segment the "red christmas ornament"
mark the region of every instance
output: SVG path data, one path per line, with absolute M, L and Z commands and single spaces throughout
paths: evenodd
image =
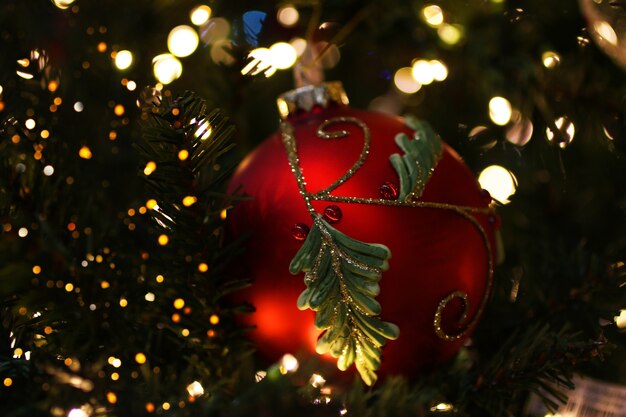
M 241 163 L 230 183 L 230 192 L 239 189 L 254 199 L 240 203 L 229 213 L 229 229 L 233 237 L 252 232 L 243 261 L 255 280 L 243 297 L 257 308 L 247 319 L 257 328 L 249 333 L 263 356 L 274 361 L 286 353 L 319 352 L 334 356 L 343 370 L 353 362 L 367 384 L 374 383 L 377 374 L 403 374 L 408 376 L 453 356 L 471 334 L 482 312 L 491 288 L 495 224 L 489 204 L 476 180 L 459 156 L 439 139 L 425 123 L 350 108 L 340 83 L 303 87 L 283 95 L 277 102 L 284 121 L 280 131 L 264 142 Z

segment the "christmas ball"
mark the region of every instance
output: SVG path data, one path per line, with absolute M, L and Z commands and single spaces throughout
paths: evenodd
M 457 155 L 424 122 L 350 108 L 340 82 L 295 89 L 277 99 L 282 119 L 281 130 L 265 141 L 243 160 L 230 181 L 229 190 L 253 197 L 237 204 L 228 216 L 229 234 L 234 238 L 249 235 L 242 261 L 254 280 L 242 297 L 257 309 L 247 320 L 256 327 L 250 333 L 262 356 L 274 361 L 286 353 L 316 353 L 335 361 L 341 370 L 356 368 L 366 383 L 373 384 L 378 375 L 401 374 L 408 376 L 451 357 L 462 347 L 478 322 L 491 288 L 495 223 L 489 195 L 480 188 L 474 176 Z
M 626 69 L 626 8 L 624 2 L 611 0 L 580 0 L 581 13 L 585 18 L 587 22 L 587 28 L 597 46 L 605 52 L 616 63 L 624 69 Z

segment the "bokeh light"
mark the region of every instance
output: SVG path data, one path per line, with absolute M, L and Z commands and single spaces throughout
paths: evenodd
M 575 133 L 575 127 L 573 123 L 566 117 L 561 117 L 554 121 L 557 128 L 561 134 L 557 135 L 548 127 L 546 130 L 546 136 L 549 142 L 557 142 L 560 148 L 565 149 L 572 141 L 574 137 Z
M 297 358 L 290 354 L 285 354 L 280 361 L 279 369 L 282 374 L 286 374 L 289 373 L 294 372 L 298 369 L 299 365 Z
M 443 42 L 449 45 L 455 45 L 460 42 L 463 37 L 463 32 L 460 26 L 448 24 L 442 24 L 437 31 L 438 35 Z
M 165 53 L 167 54 L 160 54 L 153 59 L 153 68 L 154 74 L 158 81 L 164 84 L 168 84 L 179 78 L 182 73 L 182 64 L 175 56 Z
M 491 165 L 484 169 L 480 174 L 478 180 L 482 188 L 486 190 L 490 193 L 491 197 L 502 204 L 507 204 L 510 202 L 509 197 L 515 193 L 517 186 L 517 181 L 512 172 L 501 166 L 497 165 Z
M 277 13 L 277 19 L 282 26 L 288 27 L 292 27 L 298 22 L 299 18 L 299 13 L 297 9 L 291 5 L 287 5 L 280 8 Z
M 621 310 L 619 315 L 614 317 L 614 320 L 618 328 L 622 329 L 626 328 L 626 310 Z
M 180 25 L 171 30 L 168 36 L 167 43 L 169 51 L 175 56 L 180 57 L 185 57 L 191 55 L 197 48 L 199 42 L 199 38 L 194 28 L 186 25 Z
M 507 99 L 502 97 L 496 96 L 491 99 L 489 103 L 489 116 L 492 121 L 496 124 L 502 126 L 506 125 L 510 121 L 512 114 L 512 107 L 510 103 Z
M 549 69 L 556 67 L 560 62 L 560 56 L 555 52 L 551 51 L 547 51 L 542 54 L 542 61 L 544 66 Z
M 307 44 L 306 40 L 302 38 L 297 37 L 292 39 L 289 42 L 291 45 L 295 50 L 298 57 L 300 57 L 304 52 L 306 50 Z M 1 94 L 1 89 L 0 92 Z
M 211 18 L 201 27 L 200 32 L 200 37 L 203 43 L 208 44 L 212 44 L 220 40 L 225 39 L 229 36 L 230 30 L 230 23 L 224 18 L 219 17 L 217 18 Z
M 418 60 L 413 63 L 412 68 L 412 76 L 418 83 L 422 85 L 426 85 L 430 84 L 434 81 L 434 77 L 432 68 L 429 62 L 425 60 Z
M 279 69 L 285 69 L 289 68 L 294 65 L 298 57 L 296 51 L 294 47 L 288 43 L 283 42 L 279 42 L 272 45 L 269 49 L 269 58 L 271 65 Z
M 442 9 L 437 5 L 428 5 L 423 8 L 421 13 L 422 17 L 428 25 L 434 27 L 438 27 L 444 22 L 444 18 Z
M 598 21 L 594 23 L 593 28 L 600 38 L 604 40 L 613 46 L 617 46 L 618 40 L 617 34 L 613 28 L 608 22 L 604 21 Z
M 398 69 L 394 75 L 394 84 L 398 90 L 406 94 L 412 94 L 416 92 L 421 88 L 421 84 L 416 81 L 412 75 L 412 67 L 403 67 Z
M 121 50 L 116 53 L 114 62 L 116 67 L 121 70 L 128 69 L 132 65 L 133 59 L 133 55 L 130 51 L 126 50 Z
M 212 60 L 217 64 L 227 65 L 225 66 L 231 65 L 235 62 L 235 58 L 231 55 L 230 51 L 232 50 L 232 42 L 227 39 L 221 39 L 212 44 L 210 55 Z
M 69 8 L 72 3 L 74 3 L 75 0 L 53 0 L 53 2 L 55 5 L 57 7 L 61 9 L 65 9 Z
M 438 60 L 432 60 L 428 63 L 430 63 L 432 75 L 435 81 L 443 81 L 447 78 L 448 74 L 448 69 L 446 65 L 442 62 Z
M 204 389 L 200 382 L 196 381 L 194 381 L 194 382 L 188 385 L 187 387 L 187 391 L 191 397 L 198 397 L 204 394 Z
M 524 117 L 518 112 L 514 112 L 514 116 L 512 118 L 512 122 L 505 135 L 506 140 L 511 143 L 518 146 L 523 146 L 527 144 L 530 140 L 532 136 L 534 128 L 532 123 L 529 119 Z
M 199 5 L 192 9 L 190 16 L 191 21 L 194 25 L 199 26 L 207 22 L 211 15 L 212 11 L 210 7 L 206 5 Z

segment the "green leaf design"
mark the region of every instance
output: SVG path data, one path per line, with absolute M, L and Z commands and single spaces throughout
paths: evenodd
M 406 117 L 406 124 L 415 131 L 412 141 L 405 133 L 399 133 L 395 138 L 396 144 L 404 151 L 404 155 L 392 154 L 389 158 L 392 165 L 398 174 L 400 182 L 399 200 L 407 200 L 411 198 L 419 198 L 423 191 L 430 176 L 442 155 L 443 148 L 441 140 L 427 122 L 411 117 Z
M 331 226 L 319 214 L 314 219 L 314 224 L 303 245 L 290 264 L 290 273 L 297 274 L 304 270 L 306 288 L 301 294 L 298 300 L 298 308 L 316 311 L 315 326 L 324 331 L 318 339 L 316 350 L 319 354 L 329 353 L 338 360 L 337 367 L 345 371 L 353 362 L 366 385 L 372 385 L 377 379 L 375 371 L 379 368 L 382 347 L 388 339 L 395 340 L 399 334 L 399 328 L 394 324 L 382 321 L 379 317 L 381 310 L 380 304 L 373 298 L 381 291 L 378 284 L 384 270 L 388 269 L 388 260 L 392 254 L 385 245 L 365 243 L 352 239 Z

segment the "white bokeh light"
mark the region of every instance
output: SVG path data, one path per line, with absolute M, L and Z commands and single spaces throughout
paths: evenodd
M 190 55 L 197 49 L 199 41 L 198 35 L 194 28 L 186 25 L 181 25 L 172 29 L 169 33 L 167 43 L 169 51 L 175 56 L 180 57 L 185 57 Z
M 484 169 L 480 174 L 478 180 L 482 188 L 488 191 L 492 198 L 503 204 L 507 204 L 510 202 L 509 197 L 513 195 L 516 191 L 517 185 L 517 181 L 514 175 L 510 171 L 503 167 L 498 165 L 491 165 Z

